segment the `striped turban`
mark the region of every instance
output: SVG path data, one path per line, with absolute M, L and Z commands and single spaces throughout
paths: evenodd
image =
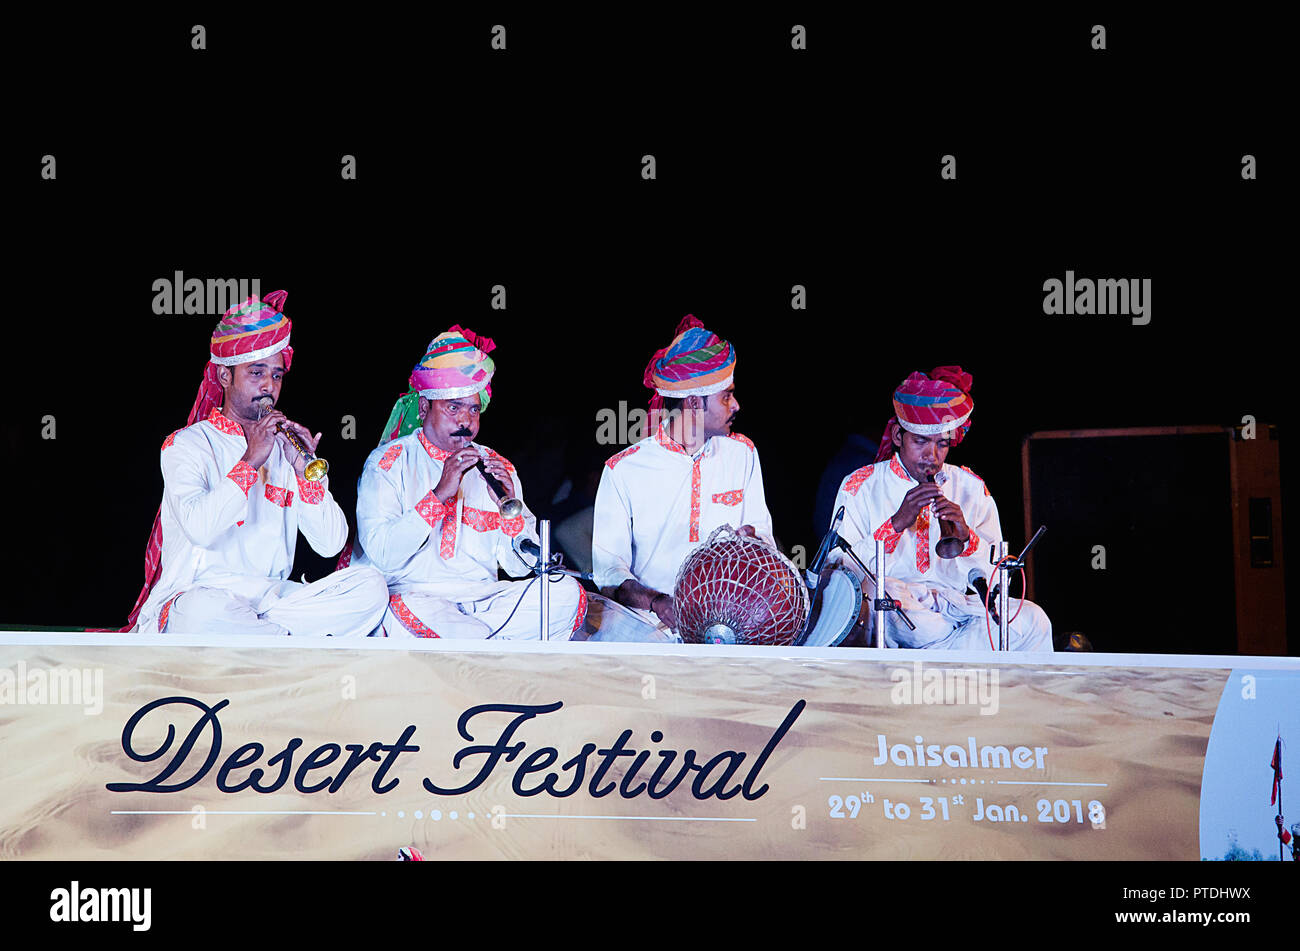
M 647 366 L 643 378 L 644 385 L 656 391 L 649 404 L 652 411 L 662 409 L 664 397 L 675 398 L 712 395 L 727 389 L 732 383 L 736 360 L 735 347 L 708 330 L 692 315 L 687 315 L 678 325 L 675 338 L 669 346 L 656 352 Z
M 491 398 L 491 380 L 495 371 L 494 361 L 487 354 L 496 348 L 494 341 L 454 324 L 448 331 L 438 335 L 430 343 L 424 356 L 411 371 L 408 391 L 398 399 L 385 426 L 382 443 L 408 434 L 419 427 L 418 400 L 421 396 L 431 400 L 455 399 L 478 394 L 481 412 L 485 410 Z
M 213 409 L 219 409 L 225 399 L 217 370 L 218 365 L 230 367 L 256 361 L 283 351 L 284 369 L 289 370 L 293 351 L 289 345 L 291 321 L 281 312 L 288 292 L 278 289 L 260 300 L 257 294 L 226 311 L 212 334 L 209 359 L 195 401 L 187 419 L 188 426 L 206 418 Z M 145 552 L 145 583 L 122 631 L 126 632 L 132 628 L 160 573 L 162 533 L 159 507 Z
M 261 299 L 255 295 L 226 311 L 212 334 L 209 361 L 196 400 L 187 420 L 187 426 L 205 418 L 213 408 L 219 408 L 223 401 L 223 392 L 217 372 L 217 365 L 229 367 L 262 359 L 282 351 L 285 369 L 289 370 L 294 350 L 289 345 L 291 321 L 281 312 L 288 292 L 277 289 Z
M 955 430 L 950 438 L 954 445 L 962 441 L 969 430 L 973 401 L 969 393 L 974 378 L 957 366 L 944 366 L 933 369 L 929 375 L 917 372 L 910 374 L 892 395 L 895 415 L 890 422 L 897 422 L 902 429 L 918 435 L 935 435 Z M 890 428 L 888 424 L 880 444 L 877 461 L 890 458 L 898 447 L 890 438 Z

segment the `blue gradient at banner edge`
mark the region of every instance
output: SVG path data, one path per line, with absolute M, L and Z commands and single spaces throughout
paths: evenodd
M 1198 838 L 1201 859 L 1222 860 L 1235 835 L 1237 844 L 1248 852 L 1258 850 L 1264 860 L 1277 860 L 1276 804 L 1268 804 L 1272 781 L 1271 758 L 1279 729 L 1283 740 L 1282 806 L 1287 828 L 1300 818 L 1300 783 L 1290 784 L 1290 807 L 1288 803 L 1287 769 L 1293 778 L 1300 774 L 1300 682 L 1300 675 L 1287 668 L 1234 667 L 1224 685 L 1207 744 L 1201 781 Z M 1245 698 L 1247 676 L 1253 677 L 1254 700 Z M 1284 851 L 1286 861 L 1290 861 L 1289 846 Z

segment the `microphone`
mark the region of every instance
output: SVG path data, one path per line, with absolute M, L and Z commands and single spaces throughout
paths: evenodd
M 553 566 L 545 570 L 549 574 L 562 573 L 581 580 L 592 581 L 593 577 L 592 573 L 579 571 L 555 566 L 554 560 L 560 558 L 558 554 L 553 556 Z M 520 538 L 517 543 L 520 550 L 536 559 L 540 562 L 541 553 L 539 544 L 527 538 Z
M 978 568 L 973 568 L 968 574 L 968 585 L 975 590 L 983 603 L 987 603 L 990 611 L 995 620 L 998 620 L 997 605 L 997 594 L 1000 589 L 995 587 L 993 594 L 989 595 L 988 583 L 986 578 Z
M 829 531 L 824 537 L 817 553 L 810 567 L 805 571 L 806 581 L 810 589 L 815 589 L 819 583 L 819 579 L 822 568 L 830 552 L 836 545 L 838 541 L 837 531 L 845 513 L 845 506 L 840 506 L 833 518 Z

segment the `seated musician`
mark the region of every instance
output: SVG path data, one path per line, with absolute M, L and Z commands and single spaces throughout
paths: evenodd
M 256 295 L 227 311 L 213 332 L 209 362 L 186 428 L 170 434 L 162 444 L 163 499 L 146 552 L 146 582 L 128 621 L 134 631 L 192 634 L 250 634 L 366 636 L 379 626 L 387 601 L 382 577 L 370 568 L 350 568 L 306 584 L 290 580 L 299 530 L 319 555 L 335 555 L 347 540 L 347 521 L 328 488 L 328 479 L 307 480 L 306 461 L 279 428 L 291 428 L 313 453 L 319 438 L 275 408 L 292 356 L 289 319 L 281 313 L 287 293 L 276 290 L 261 301 Z
M 525 576 L 530 568 L 513 547 L 518 539 L 537 541 L 535 516 L 526 508 L 509 518 L 498 507 L 508 498 L 523 500 L 521 484 L 513 465 L 495 451 L 472 442 L 480 430 L 480 415 L 489 402 L 495 362 L 488 355 L 495 343 L 457 325 L 436 337 L 409 377 L 410 389 L 397 402 L 386 425 L 383 440 L 366 461 L 358 489 L 357 534 L 352 563 L 377 567 L 387 580 L 390 604 L 383 623 L 386 636 L 463 638 L 540 639 L 540 584 L 549 584 L 549 638 L 566 639 L 584 623 L 587 594 L 574 579 L 515 581 L 498 579 L 498 566 L 512 576 Z M 507 494 L 504 498 L 477 467 L 479 463 Z
M 945 464 L 950 447 L 962 441 L 969 428 L 973 402 L 969 394 L 972 378 L 958 367 L 938 367 L 929 376 L 914 372 L 899 387 L 892 398 L 896 414 L 887 424 L 876 463 L 858 469 L 843 480 L 834 506 L 847 509 L 839 532 L 866 564 L 872 565 L 875 538 L 884 541 L 887 555 L 885 587 L 889 596 L 899 601 L 917 628 L 912 632 L 893 612 L 887 615 L 885 642 L 890 647 L 988 649 L 997 642 L 997 621 L 986 620 L 983 599 L 966 593 L 972 568 L 990 576 L 989 551 L 1002 537 L 996 504 L 981 479 L 970 470 Z M 1009 625 L 1009 648 L 1017 650 L 1052 651 L 1051 623 L 1043 610 L 1032 602 L 1009 601 L 1015 619 Z M 941 558 L 935 549 L 941 538 L 940 520 L 950 522 L 952 532 L 962 545 L 956 557 Z M 841 550 L 834 556 L 860 577 L 860 572 Z M 869 581 L 864 587 L 868 597 L 875 597 Z
M 728 524 L 775 547 L 757 450 L 749 439 L 730 430 L 740 406 L 735 398 L 734 374 L 736 357 L 734 348 L 689 315 L 679 324 L 674 341 L 650 360 L 643 382 L 656 392 L 650 403 L 653 434 L 611 457 L 603 467 L 595 502 L 592 547 L 593 578 L 604 594 L 673 630 L 678 626 L 672 590 L 677 573 L 688 554 L 720 526 Z

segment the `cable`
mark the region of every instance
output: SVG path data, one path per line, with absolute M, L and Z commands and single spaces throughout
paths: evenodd
M 496 636 L 510 622 L 532 584 L 538 576 L 534 575 L 526 584 L 516 604 L 501 626 L 490 634 L 485 639 L 490 639 Z
M 486 637 L 485 640 L 493 638 L 509 624 L 529 589 L 541 573 L 540 568 L 540 558 L 530 565 L 525 561 L 522 553 L 516 549 L 515 553 L 526 566 L 530 568 L 534 573 L 525 586 L 516 604 L 501 626 Z M 562 568 L 563 564 L 563 554 L 557 553 L 554 557 L 555 563 L 546 569 L 545 573 L 550 583 L 556 583 L 564 576 Z
M 996 650 L 991 634 L 990 601 L 992 594 L 991 588 L 986 595 L 984 601 L 986 625 L 986 629 L 991 649 Z M 1023 565 L 1019 570 L 1022 584 L 1022 591 L 1016 611 L 1008 621 L 1008 626 L 1016 620 L 1025 602 L 1024 593 L 1026 589 L 1026 582 Z M 1006 555 L 993 566 L 992 572 L 995 576 L 999 567 L 1005 561 L 1012 560 L 1012 555 Z M 1010 581 L 1005 581 L 1009 585 Z

